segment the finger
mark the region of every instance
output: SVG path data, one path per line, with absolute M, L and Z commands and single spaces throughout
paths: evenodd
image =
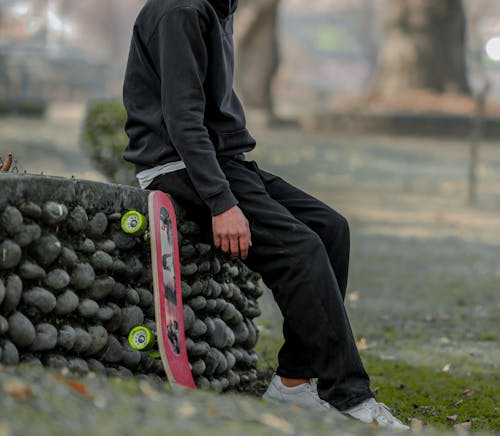
M 241 259 L 245 260 L 248 256 L 248 247 L 249 249 L 248 240 L 245 238 L 240 238 L 239 241 L 239 246 Z
M 238 257 L 239 255 L 239 245 L 238 236 L 236 235 L 230 237 L 230 250 L 232 255 Z
M 221 239 L 220 235 L 214 235 L 214 244 L 216 248 L 220 248 L 221 244 Z
M 221 247 L 222 251 L 226 253 L 229 252 L 230 245 L 229 238 L 226 236 L 221 236 Z

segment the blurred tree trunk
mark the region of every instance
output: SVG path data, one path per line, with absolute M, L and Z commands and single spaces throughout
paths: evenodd
M 466 25 L 462 0 L 386 0 L 385 40 L 380 50 L 373 90 L 376 95 L 383 97 L 392 97 L 408 91 L 425 90 L 441 93 L 448 92 L 462 94 L 470 94 L 465 61 L 465 40 Z
M 253 0 L 239 3 L 234 25 L 235 33 L 234 38 L 236 50 L 236 73 L 235 82 L 237 90 L 247 109 L 255 110 L 261 113 L 267 121 L 274 119 L 272 92 L 272 81 L 279 65 L 279 54 L 277 28 L 277 17 L 280 0 Z

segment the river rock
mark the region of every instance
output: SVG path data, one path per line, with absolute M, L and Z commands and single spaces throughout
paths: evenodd
M 46 277 L 46 273 L 44 269 L 37 264 L 28 260 L 26 260 L 21 263 L 18 270 L 18 273 L 21 278 L 25 280 L 41 280 Z
M 190 221 L 185 221 L 185 222 L 181 224 L 179 228 L 179 232 L 185 235 L 196 235 L 200 234 L 200 228 L 198 224 L 194 222 Z
M 90 264 L 86 263 L 81 263 L 76 265 L 73 270 L 71 274 L 71 284 L 78 290 L 85 289 L 91 286 L 95 279 L 95 274 L 94 270 Z
M 104 365 L 99 361 L 98 360 L 93 358 L 90 358 L 86 360 L 89 370 L 96 373 L 97 374 L 105 374 L 106 370 Z
M 195 314 L 191 307 L 187 305 L 183 305 L 183 310 L 184 324 L 185 330 L 190 330 L 193 326 L 195 322 L 196 318 Z
M 3 302 L 2 312 L 5 314 L 8 314 L 15 311 L 21 299 L 23 288 L 23 283 L 21 279 L 15 274 L 10 274 L 7 278 L 5 285 L 5 296 Z
M 23 224 L 23 217 L 21 213 L 17 208 L 12 206 L 8 206 L 3 211 L 0 216 L 0 225 L 3 230 L 7 232 L 8 235 L 12 236 L 21 231 Z
M 109 296 L 111 299 L 117 302 L 122 302 L 125 298 L 127 289 L 125 285 L 119 282 L 115 282 L 115 283 L 111 292 Z
M 99 250 L 109 254 L 113 252 L 116 248 L 116 244 L 111 240 L 107 239 L 102 241 L 98 241 L 96 244 L 96 248 Z
M 128 303 L 134 305 L 138 305 L 140 301 L 140 298 L 138 293 L 135 289 L 131 288 L 128 288 L 126 291 L 126 299 Z
M 180 255 L 183 260 L 190 258 L 196 254 L 196 250 L 194 246 L 190 244 L 187 244 L 180 247 Z
M 235 335 L 231 329 L 227 325 L 224 321 L 218 318 L 214 319 L 215 328 L 213 334 L 208 336 L 208 342 L 215 347 L 219 349 L 222 349 L 233 346 L 235 342 Z
M 106 345 L 108 341 L 108 332 L 104 327 L 100 326 L 92 326 L 87 329 L 91 337 L 92 341 L 89 347 L 86 351 L 86 355 L 92 355 L 102 350 Z
M 59 259 L 60 263 L 66 268 L 71 270 L 78 262 L 78 257 L 77 255 L 72 248 L 68 247 L 62 247 Z
M 204 309 L 206 305 L 206 300 L 203 296 L 200 296 L 193 298 L 188 301 L 188 305 L 196 312 L 200 311 Z
M 196 319 L 192 327 L 189 331 L 190 335 L 193 337 L 197 337 L 201 336 L 205 334 L 207 330 L 207 327 L 205 323 L 199 319 Z
M 62 247 L 60 242 L 54 235 L 50 234 L 48 235 L 42 236 L 39 240 L 32 244 L 30 248 L 30 252 L 37 262 L 44 267 L 48 266 L 54 262 L 58 257 L 61 251 Z
M 212 259 L 211 264 L 211 274 L 216 275 L 221 271 L 221 264 L 219 260 L 216 257 Z
M 89 289 L 88 293 L 89 297 L 95 300 L 101 300 L 107 297 L 113 290 L 115 284 L 115 280 L 110 276 L 103 276 L 103 277 L 96 279 Z
M 126 251 L 130 250 L 135 247 L 136 241 L 134 237 L 120 230 L 113 232 L 111 238 L 114 243 L 119 250 Z
M 66 225 L 69 230 L 75 233 L 79 233 L 83 231 L 87 226 L 88 221 L 88 217 L 86 212 L 84 208 L 80 206 L 76 206 L 76 207 L 72 209 L 67 220 Z
M 67 367 L 68 362 L 66 358 L 64 356 L 57 354 L 50 354 L 42 358 L 42 360 L 46 366 L 47 366 L 54 369 L 61 369 Z
M 52 201 L 47 201 L 42 207 L 42 219 L 46 224 L 51 225 L 56 225 L 61 223 L 67 218 L 68 212 L 67 206 L 61 203 L 57 203 Z
M 119 329 L 122 324 L 123 318 L 123 314 L 121 308 L 117 305 L 113 303 L 108 303 L 107 306 L 111 308 L 113 310 L 113 314 L 111 318 L 103 323 L 106 329 L 110 332 L 114 332 Z M 124 335 L 128 335 L 127 331 Z
M 23 302 L 27 305 L 34 307 L 38 310 L 43 313 L 48 313 L 52 311 L 56 306 L 56 297 L 52 293 L 47 290 L 43 288 L 37 287 L 36 287 L 24 292 L 22 296 Z
M 92 338 L 90 334 L 85 330 L 79 327 L 75 327 L 75 342 L 73 348 L 75 352 L 80 354 L 86 352 L 90 346 L 92 342 Z
M 224 350 L 224 355 L 226 359 L 228 367 L 228 370 L 230 370 L 234 367 L 236 363 L 236 359 L 234 355 L 228 350 Z
M 8 318 L 9 327 L 9 335 L 14 344 L 20 347 L 27 347 L 31 345 L 35 339 L 36 335 L 35 328 L 32 323 L 25 315 L 20 312 L 16 312 Z
M 182 295 L 183 299 L 186 299 L 192 295 L 192 290 L 191 286 L 186 283 L 187 282 L 182 281 L 181 283 Z
M 27 366 L 39 368 L 43 367 L 43 365 L 40 359 L 34 355 L 32 354 L 23 354 L 23 355 L 20 360 L 20 364 L 24 365 L 22 366 Z
M 240 324 L 243 320 L 243 316 L 242 315 L 235 307 L 232 303 L 228 303 L 225 310 L 221 313 L 221 317 L 227 324 L 232 326 Z
M 87 233 L 92 237 L 96 238 L 104 234 L 106 230 L 108 224 L 108 220 L 106 215 L 101 212 L 97 212 L 94 216 L 88 223 L 87 228 Z
M 198 266 L 194 263 L 188 263 L 190 264 L 181 265 L 181 275 L 184 277 L 192 276 L 194 274 L 198 271 Z
M 222 289 L 221 285 L 211 278 L 210 280 L 209 278 L 208 286 L 212 298 L 216 298 L 220 296 L 222 293 Z
M 235 343 L 239 345 L 241 345 L 245 343 L 249 336 L 249 332 L 247 327 L 245 323 L 241 323 L 233 327 L 233 331 L 235 336 Z
M 68 286 L 71 280 L 70 276 L 68 274 L 65 270 L 61 269 L 55 269 L 48 272 L 44 282 L 46 286 L 57 293 L 61 291 Z
M 122 309 L 122 321 L 119 332 L 123 335 L 127 336 L 133 328 L 137 326 L 142 324 L 144 320 L 144 316 L 143 312 L 140 307 L 136 306 L 129 306 Z
M 80 358 L 73 357 L 68 359 L 67 368 L 72 372 L 83 374 L 89 372 L 89 368 L 88 363 L 84 360 Z
M 53 325 L 46 323 L 41 323 L 36 326 L 36 337 L 34 341 L 31 346 L 31 350 L 36 351 L 45 351 L 52 350 L 56 346 L 58 338 L 58 334 L 57 330 Z
M 12 240 L 6 239 L 0 243 L 0 270 L 3 269 L 7 270 L 16 267 L 19 263 L 21 259 L 22 253 L 21 247 L 16 243 Z
M 125 263 L 126 265 L 126 273 L 127 277 L 132 278 L 134 278 L 140 275 L 144 267 L 140 260 L 135 256 L 131 256 L 131 257 L 127 259 Z
M 4 335 L 8 331 L 9 327 L 9 323 L 8 323 L 7 319 L 0 315 L 0 335 Z
M 123 353 L 121 345 L 117 338 L 113 335 L 109 335 L 107 343 L 103 351 L 100 354 L 98 358 L 104 362 L 115 363 L 120 361 L 122 357 Z
M 31 202 L 26 202 L 22 204 L 21 204 L 19 208 L 21 212 L 25 217 L 29 217 L 35 219 L 39 219 L 41 216 L 42 212 L 41 208 L 38 204 Z
M 67 290 L 61 294 L 57 297 L 55 309 L 55 313 L 59 315 L 66 315 L 74 311 L 78 308 L 79 302 L 79 297 L 71 290 Z
M 153 293 L 147 289 L 142 288 L 136 289 L 139 296 L 139 302 L 140 306 L 144 307 L 148 307 L 153 305 Z
M 114 314 L 113 308 L 108 305 L 105 305 L 100 307 L 96 315 L 96 318 L 101 321 L 110 321 Z
M 79 304 L 78 309 L 79 314 L 85 318 L 90 318 L 94 317 L 97 313 L 99 309 L 99 306 L 97 302 L 91 299 L 87 298 L 82 300 Z
M 201 359 L 196 360 L 191 366 L 191 370 L 193 377 L 195 377 L 203 375 L 206 369 L 206 365 L 204 361 Z
M 76 250 L 86 255 L 90 255 L 94 253 L 96 249 L 95 244 L 92 239 L 86 238 L 85 239 L 81 241 L 75 246 Z
M 98 249 L 90 258 L 90 262 L 93 267 L 96 271 L 105 271 L 113 269 L 113 258 L 107 253 Z
M 8 365 L 17 365 L 19 362 L 19 353 L 17 348 L 15 344 L 10 341 L 6 339 L 2 339 L 0 342 L 0 347 L 2 351 L 1 356 L 1 363 Z
M 141 361 L 141 354 L 139 351 L 132 349 L 128 346 L 122 346 L 122 352 L 121 363 L 130 370 L 135 371 L 138 367 Z
M 197 357 L 201 357 L 207 354 L 210 349 L 210 345 L 206 342 L 204 341 L 200 341 L 198 342 L 194 342 L 190 352 L 190 356 Z
M 69 325 L 65 325 L 58 331 L 57 345 L 67 350 L 71 350 L 74 347 L 76 339 L 76 333 L 74 328 Z

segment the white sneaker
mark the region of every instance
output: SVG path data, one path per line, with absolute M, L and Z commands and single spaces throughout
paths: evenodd
M 272 402 L 288 403 L 307 408 L 313 408 L 317 410 L 326 411 L 336 410 L 327 402 L 321 399 L 318 394 L 316 385 L 311 382 L 294 387 L 288 387 L 283 384 L 280 376 L 274 374 L 267 390 L 263 396 L 263 399 Z
M 364 423 L 376 423 L 383 427 L 391 427 L 397 429 L 409 430 L 410 428 L 402 423 L 400 420 L 393 416 L 389 409 L 385 404 L 377 402 L 374 398 L 366 400 L 354 407 L 342 412 L 346 415 L 356 419 Z

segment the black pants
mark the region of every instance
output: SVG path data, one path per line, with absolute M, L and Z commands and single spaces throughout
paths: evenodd
M 271 289 L 284 317 L 284 334 L 285 342 L 279 353 L 278 375 L 291 378 L 318 378 L 318 390 L 320 397 L 340 410 L 345 410 L 372 396 L 369 379 L 359 356 L 344 305 L 347 283 L 350 244 L 348 223 L 345 218 L 323 203 L 289 184 L 282 179 L 259 169 L 254 162 L 223 158 L 220 163 L 243 212 L 250 224 L 253 245 L 246 262 L 249 267 L 261 274 L 265 282 Z M 194 211 L 200 217 L 206 216 L 206 223 L 212 223 L 209 211 L 199 198 L 185 170 L 157 177 L 148 188 L 161 190 L 170 194 L 183 206 Z

